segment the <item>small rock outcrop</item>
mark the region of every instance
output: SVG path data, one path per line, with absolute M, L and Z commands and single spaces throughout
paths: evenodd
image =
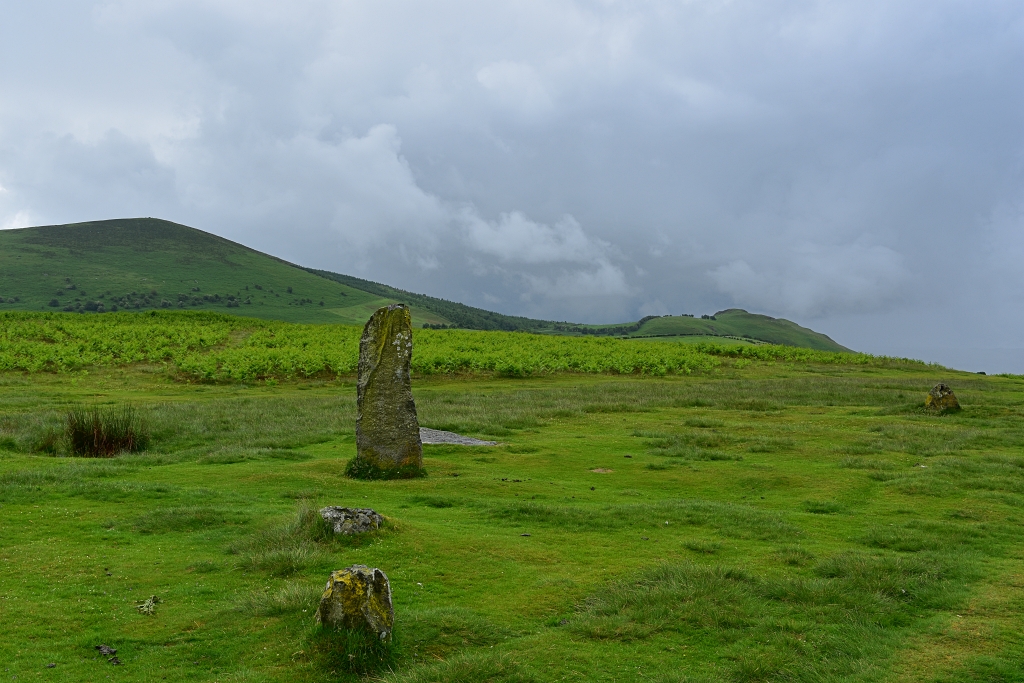
M 375 634 L 380 640 L 387 641 L 391 639 L 394 617 L 390 585 L 387 576 L 382 570 L 361 565 L 354 565 L 345 569 L 332 572 L 324 591 L 316 616 L 317 624 L 338 629 L 365 630 Z
M 383 525 L 383 517 L 370 508 L 353 508 L 334 506 L 328 506 L 319 510 L 319 514 L 331 527 L 334 533 L 338 534 L 351 535 L 377 530 Z
M 932 388 L 925 400 L 925 406 L 930 409 L 942 412 L 960 410 L 960 405 L 957 398 L 951 388 L 947 385 L 943 383 L 939 383 Z
M 416 409 L 411 389 L 410 363 L 412 354 L 412 328 L 410 310 L 403 304 L 394 304 L 377 310 L 366 324 L 360 342 L 357 389 L 356 458 L 349 466 L 349 474 L 366 478 L 383 478 L 417 476 L 422 472 L 422 447 Z

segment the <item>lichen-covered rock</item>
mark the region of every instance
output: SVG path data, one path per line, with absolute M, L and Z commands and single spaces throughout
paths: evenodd
M 960 410 L 960 405 L 953 391 L 945 383 L 939 383 L 932 388 L 925 400 L 925 406 L 930 409 L 940 411 L 951 411 Z
M 422 469 L 422 447 L 416 410 L 411 388 L 410 365 L 412 350 L 412 327 L 409 309 L 400 303 L 377 309 L 366 324 L 361 338 L 358 366 L 356 438 L 357 453 L 354 471 L 407 472 L 413 476 Z
M 394 618 L 390 586 L 387 576 L 382 570 L 361 565 L 354 565 L 345 569 L 333 571 L 324 590 L 315 620 L 326 627 L 369 630 L 380 639 L 386 641 L 391 640 Z
M 330 525 L 334 533 L 352 535 L 377 530 L 383 525 L 383 517 L 370 508 L 353 508 L 334 506 L 328 506 L 321 509 L 318 514 Z

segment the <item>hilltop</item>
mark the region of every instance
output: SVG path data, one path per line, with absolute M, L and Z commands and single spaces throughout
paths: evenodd
M 0 310 L 110 311 L 173 308 L 217 311 L 292 322 L 362 324 L 376 308 L 397 301 L 318 276 L 295 265 L 203 231 L 163 220 L 142 218 L 37 227 L 0 232 L 0 296 L 6 300 Z M 412 309 L 417 324 L 446 324 L 450 321 L 418 306 Z
M 731 309 L 700 318 L 689 316 L 648 317 L 636 322 L 607 325 L 586 325 L 506 315 L 329 271 L 305 268 L 198 229 L 155 218 L 109 220 L 0 231 L 0 310 L 102 312 L 165 309 L 210 310 L 266 319 L 303 323 L 362 324 L 377 307 L 397 302 L 410 304 L 416 327 L 514 331 L 566 335 L 589 335 L 686 340 L 733 338 L 738 343 L 764 342 L 831 351 L 848 350 L 824 335 L 791 322 Z

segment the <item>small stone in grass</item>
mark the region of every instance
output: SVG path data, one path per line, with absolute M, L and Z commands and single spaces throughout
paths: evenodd
M 391 591 L 387 575 L 378 568 L 371 568 L 364 565 L 354 565 L 345 569 L 332 572 L 324 591 L 316 617 L 317 623 L 333 628 L 364 629 L 371 631 L 382 641 L 390 641 L 394 620 Z
M 532 535 L 529 533 L 524 533 L 520 535 L 523 537 L 529 537 Z
M 377 530 L 382 526 L 383 522 L 382 516 L 370 508 L 354 508 L 335 506 L 328 506 L 320 509 L 319 514 L 335 533 L 346 535 L 352 535 Z
M 961 408 L 957 398 L 949 386 L 943 383 L 939 383 L 932 388 L 925 400 L 925 405 L 927 408 L 941 412 L 948 411 L 957 411 Z

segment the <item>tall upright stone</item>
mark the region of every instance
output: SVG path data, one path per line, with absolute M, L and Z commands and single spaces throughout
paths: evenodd
M 412 354 L 412 324 L 409 308 L 401 303 L 377 309 L 366 324 L 361 338 L 358 368 L 356 437 L 358 454 L 349 467 L 349 474 L 360 477 L 409 477 L 422 475 L 422 448 L 415 405 L 411 389 L 410 363 Z

